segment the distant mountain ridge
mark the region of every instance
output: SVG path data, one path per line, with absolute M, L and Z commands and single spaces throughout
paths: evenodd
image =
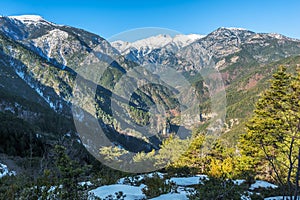
M 134 42 L 130 42 L 118 40 L 111 42 L 112 46 L 116 48 L 123 55 L 129 54 L 131 50 L 132 51 L 138 51 L 140 56 L 144 56 L 149 53 L 155 49 L 158 49 L 171 46 L 177 47 L 176 50 L 178 50 L 198 40 L 205 38 L 208 35 L 192 34 L 186 34 L 188 35 L 181 34 L 173 36 L 173 37 L 167 34 L 158 34 L 160 35 L 153 36 L 135 41 Z M 218 30 L 225 31 L 229 31 L 237 35 L 243 33 L 247 33 L 252 34 L 258 36 L 257 33 L 248 30 L 243 28 L 226 27 L 222 27 L 211 33 L 217 36 Z M 276 33 L 259 33 L 258 35 L 265 35 L 274 38 L 284 40 L 299 41 L 299 39 L 290 38 L 280 34 Z M 246 34 L 242 36 L 243 38 Z
M 222 57 L 228 56 L 238 52 L 246 45 L 258 45 L 261 47 L 271 45 L 267 42 L 272 40 L 280 45 L 287 42 L 294 42 L 299 43 L 300 40 L 291 38 L 275 33 L 256 33 L 243 28 L 229 28 L 221 27 L 207 35 L 199 35 L 195 34 L 185 35 L 178 35 L 173 38 L 168 35 L 160 35 L 154 36 L 133 42 L 116 41 L 112 42 L 112 46 L 116 48 L 123 55 L 128 59 L 141 64 L 153 63 L 162 64 L 160 60 L 175 59 L 181 55 L 185 55 L 185 51 L 193 49 L 197 52 L 201 49 L 215 58 L 218 59 Z M 174 64 L 174 61 L 168 62 Z M 199 56 L 195 55 L 199 60 Z

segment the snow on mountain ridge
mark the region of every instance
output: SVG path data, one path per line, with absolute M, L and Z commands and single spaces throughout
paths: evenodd
M 191 34 L 187 35 L 176 35 L 173 39 L 173 41 L 178 47 L 181 42 L 181 47 L 182 47 L 186 46 L 195 41 L 204 37 L 206 36 L 204 35 L 194 34 Z
M 186 35 L 188 38 L 196 40 L 200 39 L 206 36 L 206 35 L 193 34 L 190 34 Z
M 153 36 L 152 36 L 148 38 L 136 41 L 132 43 L 133 47 L 140 49 L 144 47 L 149 47 L 151 49 L 155 49 L 164 46 L 172 41 L 172 37 L 170 35 L 160 34 L 161 35 Z
M 165 46 L 171 44 L 175 45 L 180 48 L 181 48 L 188 45 L 196 40 L 205 37 L 202 35 L 196 34 L 192 34 L 186 35 L 180 34 L 176 35 L 173 37 L 169 35 L 163 34 L 158 34 L 160 35 L 153 36 L 133 42 L 129 42 L 120 40 L 114 41 L 110 44 L 117 49 L 123 54 L 129 53 L 130 50 L 134 49 L 143 52 L 143 56 L 144 55 L 150 52 L 155 49 L 164 47 Z
M 265 34 L 271 37 L 275 38 L 279 40 L 287 40 L 299 42 L 299 39 L 287 37 L 287 36 L 277 33 L 267 33 Z

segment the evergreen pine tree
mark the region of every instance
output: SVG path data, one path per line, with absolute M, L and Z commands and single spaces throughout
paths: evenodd
M 79 187 L 78 183 L 78 179 L 80 175 L 84 172 L 84 169 L 79 166 L 79 164 L 74 161 L 71 160 L 69 156 L 65 153 L 65 147 L 57 145 L 55 148 L 57 156 L 56 164 L 59 171 L 60 176 L 59 178 L 61 186 L 58 187 L 59 194 L 62 199 L 80 199 L 80 194 L 78 188 Z
M 288 194 L 292 196 L 298 159 L 298 152 L 300 128 L 300 76 L 295 76 L 288 73 L 286 67 L 281 66 L 278 71 L 273 76 L 270 88 L 263 93 L 256 105 L 256 109 L 254 110 L 254 114 L 247 124 L 247 133 L 243 135 L 240 141 L 241 145 L 241 152 L 246 158 L 243 160 L 252 165 L 258 170 L 262 170 L 271 175 L 278 182 L 282 185 L 288 185 Z M 264 168 L 259 168 L 259 166 L 264 166 Z

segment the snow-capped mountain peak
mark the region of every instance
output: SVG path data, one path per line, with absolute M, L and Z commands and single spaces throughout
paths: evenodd
M 22 15 L 18 16 L 8 16 L 9 19 L 10 17 L 10 19 L 19 21 L 24 24 L 28 25 L 47 24 L 54 24 L 50 22 L 49 22 L 42 17 L 38 15 Z
M 221 27 L 221 29 L 227 29 L 233 31 L 246 31 L 248 30 L 244 28 L 234 27 Z
M 130 42 L 119 40 L 112 42 L 112 46 L 119 50 L 122 54 L 126 54 L 133 50 L 137 50 L 138 52 L 142 52 L 142 55 L 145 55 L 151 52 L 152 50 L 164 47 L 168 45 L 172 45 L 178 47 L 176 48 L 181 48 L 186 46 L 199 39 L 204 37 L 203 35 L 193 34 L 186 35 L 180 34 L 176 35 L 173 37 L 169 35 L 165 34 L 158 34 L 160 35 L 153 36 L 143 39 L 132 42 Z
M 9 16 L 9 18 L 16 19 L 23 22 L 35 22 L 44 21 L 44 20 L 41 16 L 37 15 L 22 15 L 18 16 Z
M 162 34 L 155 36 L 151 36 L 151 37 L 139 40 L 132 43 L 133 47 L 140 49 L 144 47 L 145 49 L 145 47 L 150 49 L 154 49 L 159 48 L 164 46 L 172 41 L 172 37 L 169 35 L 163 34 Z

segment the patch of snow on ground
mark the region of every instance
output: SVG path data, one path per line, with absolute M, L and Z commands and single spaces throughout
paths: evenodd
M 285 197 L 283 196 L 274 196 L 276 197 L 272 197 L 264 198 L 264 200 L 283 200 L 281 199 L 289 200 L 290 198 L 286 196 Z M 297 200 L 300 200 L 300 196 L 299 197 L 298 195 Z M 292 200 L 294 198 L 293 196 Z
M 278 186 L 265 181 L 258 180 L 253 184 L 251 185 L 249 189 L 252 190 L 259 188 L 269 188 L 267 187 L 273 188 L 277 188 Z
M 116 184 L 112 185 L 102 186 L 90 191 L 89 193 L 90 195 L 94 194 L 95 196 L 100 198 L 104 198 L 110 195 L 114 195 L 119 192 L 122 191 L 124 195 L 126 195 L 127 196 L 123 199 L 126 200 L 133 200 L 146 198 L 145 194 L 142 193 L 142 189 L 146 186 L 144 185 L 142 185 L 138 187 L 134 186 L 125 185 L 119 184 Z
M 205 175 L 196 175 L 198 176 L 186 177 L 174 177 L 170 179 L 170 181 L 175 182 L 177 185 L 182 186 L 186 186 L 195 185 L 200 183 L 201 179 L 207 179 L 207 176 Z
M 7 165 L 0 163 L 0 178 L 1 178 L 8 175 L 9 176 L 10 176 L 14 175 L 15 177 L 16 173 L 15 171 L 9 171 L 8 167 L 7 166 Z
M 238 180 L 233 180 L 233 183 L 237 185 L 240 185 L 244 183 L 246 181 L 242 179 L 236 179 Z
M 186 195 L 186 194 L 170 193 L 169 194 L 159 195 L 161 196 L 150 199 L 151 200 L 188 200 L 187 196 Z
M 77 183 L 81 186 L 93 186 L 92 182 L 90 181 L 85 181 L 83 182 L 82 182 Z
M 67 137 L 71 137 L 71 136 L 70 132 L 69 132 L 64 135 Z

